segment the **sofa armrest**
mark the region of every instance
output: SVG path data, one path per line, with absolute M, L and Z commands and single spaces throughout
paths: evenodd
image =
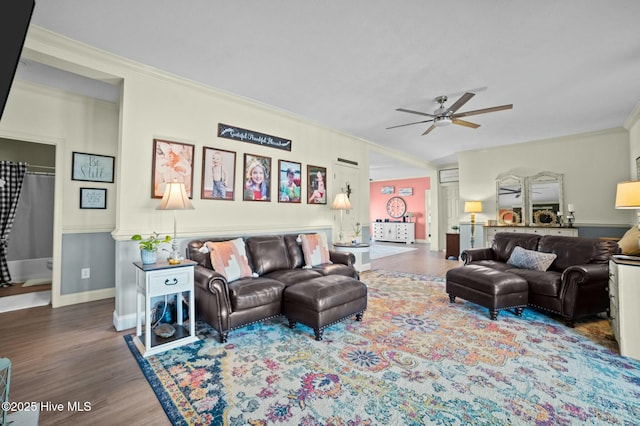
M 464 250 L 461 254 L 461 260 L 463 260 L 465 265 L 466 265 L 474 261 L 485 260 L 494 260 L 495 257 L 493 249 L 489 248 L 479 248 L 475 249 L 470 249 Z
M 604 263 L 595 264 L 576 265 L 566 268 L 562 273 L 562 279 L 563 285 L 570 283 L 574 283 L 577 285 L 581 285 L 596 281 L 601 282 L 608 282 L 609 274 L 608 264 Z
M 217 330 L 223 332 L 229 330 L 228 317 L 232 311 L 227 280 L 224 276 L 210 269 L 200 265 L 196 265 L 194 271 L 195 297 L 197 317 L 203 319 Z
M 349 266 L 354 266 L 355 262 L 355 257 L 354 253 L 333 251 L 329 251 L 330 256 L 330 260 L 334 263 L 343 264 Z
M 604 311 L 609 309 L 608 285 L 609 281 L 609 271 L 607 262 L 596 264 L 575 265 L 567 268 L 562 272 L 562 280 L 559 295 L 562 302 L 562 315 L 568 318 L 576 318 L 595 313 Z

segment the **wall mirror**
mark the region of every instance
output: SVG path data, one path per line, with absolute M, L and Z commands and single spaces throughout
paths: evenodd
M 562 206 L 564 205 L 563 192 L 563 175 L 551 172 L 542 172 L 528 178 L 528 212 L 529 216 L 532 220 L 534 226 L 559 226 L 559 213 L 562 214 Z
M 525 221 L 524 181 L 522 177 L 514 175 L 508 175 L 496 178 L 496 208 L 498 225 L 523 225 Z

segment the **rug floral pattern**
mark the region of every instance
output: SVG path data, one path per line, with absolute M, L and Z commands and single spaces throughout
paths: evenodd
M 326 329 L 324 341 L 316 342 L 310 329 L 303 326 L 290 330 L 283 319 L 250 326 L 231 332 L 227 344 L 219 345 L 216 332 L 205 324 L 198 323 L 200 342 L 144 359 L 140 358 L 128 335 L 126 340 L 173 424 L 276 425 L 325 425 L 518 424 L 565 425 L 581 423 L 632 425 L 640 419 L 640 362 L 620 356 L 605 343 L 613 339 L 599 325 L 586 325 L 574 330 L 543 314 L 527 309 L 521 318 L 503 310 L 497 321 L 490 321 L 486 310 L 460 299 L 451 305 L 444 289 L 444 279 L 403 273 L 371 271 L 363 274 L 362 279 L 368 286 L 369 300 L 363 322 L 348 320 Z

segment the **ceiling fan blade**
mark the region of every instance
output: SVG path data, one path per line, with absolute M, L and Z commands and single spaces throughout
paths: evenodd
M 431 125 L 422 135 L 425 135 L 432 131 L 436 127 L 435 125 Z
M 459 109 L 466 103 L 474 96 L 475 96 L 475 93 L 468 92 L 464 94 L 457 100 L 457 101 L 448 108 L 447 109 L 447 113 L 453 113 L 457 111 Z
M 427 113 L 411 110 L 406 109 L 402 108 L 397 108 L 396 111 L 404 112 L 409 113 L 427 116 L 430 117 L 435 117 L 435 115 Z
M 432 120 L 425 120 L 423 121 L 414 122 L 400 125 L 398 125 L 385 128 L 388 129 L 386 130 L 391 129 L 401 127 L 418 124 L 434 121 Z
M 464 112 L 456 114 L 453 115 L 453 118 L 465 117 L 469 116 L 504 110 L 511 109 L 513 108 L 513 104 L 507 104 L 509 105 L 505 105 L 488 108 L 483 109 Z
M 480 125 L 478 124 L 462 120 L 456 118 L 452 118 L 452 123 L 455 124 L 471 128 L 475 128 L 473 129 L 480 127 Z

